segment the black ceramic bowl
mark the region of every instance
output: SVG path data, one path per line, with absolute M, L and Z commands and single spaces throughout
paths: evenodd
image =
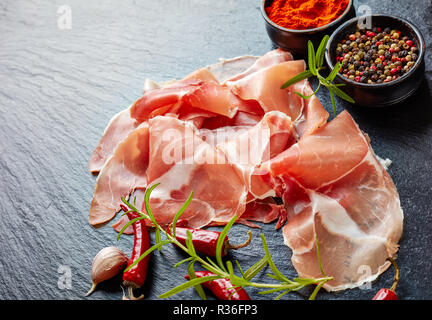
M 355 16 L 355 10 L 353 4 L 353 0 L 350 1 L 344 13 L 327 25 L 312 29 L 300 30 L 288 29 L 280 26 L 270 20 L 266 13 L 265 8 L 272 4 L 273 0 L 262 0 L 261 11 L 262 15 L 265 21 L 266 29 L 269 37 L 273 43 L 275 45 L 294 54 L 305 56 L 307 53 L 307 46 L 308 40 L 311 40 L 316 48 L 317 48 L 322 39 L 325 35 L 329 35 L 344 22 Z
M 401 77 L 388 83 L 376 84 L 369 84 L 359 83 L 346 78 L 338 74 L 333 82 L 346 84 L 341 89 L 354 99 L 357 105 L 375 107 L 382 107 L 394 105 L 400 103 L 412 95 L 418 88 L 423 80 L 425 67 L 424 58 L 426 48 L 423 36 L 413 24 L 401 18 L 387 15 L 370 15 L 371 19 L 372 27 L 377 27 L 384 28 L 388 27 L 400 31 L 411 39 L 419 50 L 418 54 L 418 58 L 414 66 L 405 74 Z M 326 61 L 331 70 L 334 67 L 336 58 L 336 48 L 338 43 L 347 35 L 355 32 L 359 21 L 365 22 L 365 17 L 359 17 L 347 21 L 338 28 L 329 39 L 326 50 Z

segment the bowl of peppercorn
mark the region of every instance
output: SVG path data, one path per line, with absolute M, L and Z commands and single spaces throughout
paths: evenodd
M 344 84 L 341 89 L 355 100 L 355 105 L 374 107 L 382 107 L 395 105 L 401 103 L 415 93 L 423 80 L 425 67 L 424 57 L 426 49 L 424 39 L 417 27 L 410 22 L 402 18 L 388 15 L 373 15 L 354 18 L 345 22 L 334 32 L 327 43 L 326 54 L 326 62 L 331 70 L 338 64 L 342 67 L 334 80 L 335 83 Z
M 267 33 L 274 46 L 289 51 L 293 54 L 303 57 L 307 56 L 309 39 L 317 47 L 325 35 L 329 35 L 344 22 L 356 16 L 353 0 L 305 0 L 301 1 L 295 0 L 263 0 L 261 6 L 261 12 L 264 20 Z

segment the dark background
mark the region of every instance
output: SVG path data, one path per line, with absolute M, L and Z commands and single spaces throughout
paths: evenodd
M 90 286 L 90 267 L 94 255 L 104 246 L 115 245 L 130 254 L 132 238 L 124 236 L 118 241 L 110 224 L 100 229 L 93 229 L 88 223 L 88 211 L 96 179 L 87 169 L 89 159 L 111 117 L 128 106 L 141 95 L 145 78 L 162 81 L 181 77 L 200 67 L 217 62 L 220 57 L 229 58 L 245 54 L 262 55 L 273 48 L 264 29 L 259 0 L 109 1 L 22 1 L 0 1 L 0 295 L 0 299 L 81 299 Z M 418 92 L 401 106 L 377 110 L 352 107 L 338 100 L 339 111 L 346 107 L 370 138 L 378 156 L 394 160 L 389 172 L 398 188 L 405 217 L 404 231 L 398 258 L 402 277 L 398 290 L 401 299 L 431 299 L 432 222 L 431 213 L 432 177 L 431 173 L 432 147 L 432 56 L 427 50 L 425 80 Z M 169 246 L 152 256 L 148 280 L 144 288 L 147 299 L 152 299 L 183 281 L 186 265 L 174 270 L 173 264 L 186 257 L 175 248 Z M 355 1 L 355 5 L 368 4 L 374 13 L 388 13 L 407 18 L 420 28 L 429 47 L 432 42 L 432 4 L 430 0 L 392 1 Z M 290 262 L 291 251 L 283 244 L 281 232 L 274 232 L 274 224 L 263 226 L 272 253 L 280 270 L 291 278 L 297 275 Z M 319 294 L 318 299 L 370 299 L 379 288 L 391 285 L 393 273 L 390 269 L 369 289 Z M 236 259 L 246 268 L 263 255 L 258 229 L 254 229 L 253 245 L 248 249 L 232 253 L 231 258 Z M 89 299 L 121 299 L 120 276 L 103 284 Z M 72 10 L 72 29 L 60 30 L 57 24 L 59 6 L 67 4 Z M 58 287 L 60 266 L 69 266 L 72 273 L 71 288 Z M 171 298 L 174 299 L 198 299 L 197 293 L 190 289 Z M 247 227 L 235 226 L 231 233 L 233 238 L 244 239 Z M 323 104 L 331 111 L 329 96 L 322 89 L 318 94 Z M 287 294 L 283 299 L 304 299 L 309 292 Z M 270 299 L 276 296 L 259 296 L 256 290 L 248 290 L 253 299 Z

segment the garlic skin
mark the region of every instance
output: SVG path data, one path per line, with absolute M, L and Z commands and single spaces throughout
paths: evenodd
M 95 289 L 97 284 L 103 281 L 110 279 L 116 275 L 125 268 L 129 259 L 127 255 L 123 251 L 116 247 L 111 246 L 101 249 L 94 258 L 92 264 L 91 277 L 93 283 L 91 289 L 87 292 L 86 296 L 90 295 Z

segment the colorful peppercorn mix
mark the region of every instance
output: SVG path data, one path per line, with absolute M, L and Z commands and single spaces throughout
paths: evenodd
M 342 67 L 340 73 L 345 77 L 354 81 L 369 84 L 377 84 L 390 82 L 402 76 L 412 68 L 418 58 L 418 49 L 413 41 L 399 31 L 388 28 L 383 29 L 378 27 L 368 30 L 362 30 L 358 29 L 354 34 L 349 34 L 337 45 L 336 52 L 337 53 L 336 60 L 342 63 Z

